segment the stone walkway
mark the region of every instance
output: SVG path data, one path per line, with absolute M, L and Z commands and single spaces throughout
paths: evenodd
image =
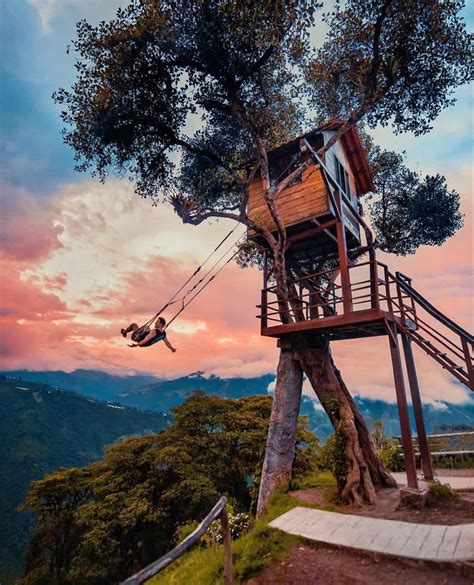
M 420 524 L 379 519 L 324 511 L 301 507 L 296 507 L 271 522 L 270 526 L 291 534 L 326 543 L 374 552 L 425 560 L 446 561 L 474 561 L 474 524 L 450 526 Z
M 441 476 L 436 476 L 436 480 L 444 484 L 449 484 L 453 489 L 462 491 L 465 490 L 474 491 L 474 477 L 452 476 L 443 476 L 439 475 Z M 395 479 L 399 485 L 407 485 L 407 478 L 405 472 L 395 473 L 392 472 L 391 474 Z M 422 475 L 417 478 L 422 480 Z

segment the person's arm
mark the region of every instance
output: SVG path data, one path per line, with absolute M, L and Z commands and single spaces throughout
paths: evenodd
M 156 331 L 153 330 L 142 340 L 139 342 L 135 344 L 129 344 L 129 347 L 141 347 L 156 337 Z
M 164 340 L 163 340 L 165 344 L 173 353 L 177 351 L 176 348 L 173 347 L 166 337 L 165 336 Z

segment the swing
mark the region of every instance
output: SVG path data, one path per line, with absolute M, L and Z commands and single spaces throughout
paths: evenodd
M 234 253 L 213 275 L 214 270 L 243 237 L 245 232 L 230 246 L 211 267 L 181 298 L 177 298 L 180 293 L 194 278 L 234 232 L 238 225 L 238 223 L 219 243 L 201 264 L 195 270 L 164 305 L 145 323 L 133 332 L 133 342 L 138 343 L 144 339 L 150 332 L 152 323 L 170 306 L 181 301 L 181 307 L 170 320 L 166 325 L 165 329 L 175 320 L 196 297 L 200 294 L 237 255 L 238 248 Z M 147 347 L 163 339 L 163 335 L 158 335 L 146 345 Z M 195 290 L 196 292 L 192 295 Z M 191 294 L 192 296 L 188 299 Z

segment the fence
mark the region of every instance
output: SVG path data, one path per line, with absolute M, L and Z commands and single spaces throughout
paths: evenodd
M 203 520 L 198 527 L 179 544 L 173 549 L 157 560 L 123 582 L 120 585 L 139 585 L 154 576 L 182 555 L 185 551 L 196 543 L 204 534 L 212 522 L 217 519 L 220 519 L 223 533 L 224 549 L 224 581 L 225 585 L 232 585 L 233 579 L 231 537 L 227 512 L 227 499 L 222 497 Z

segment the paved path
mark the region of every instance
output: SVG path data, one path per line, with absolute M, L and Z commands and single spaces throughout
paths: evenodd
M 353 515 L 330 512 L 301 507 L 296 507 L 271 522 L 270 526 L 292 534 L 298 535 L 312 540 L 369 551 L 418 559 L 442 561 L 461 561 L 474 560 L 474 523 L 454 526 L 429 525 L 370 518 Z
M 474 477 L 450 476 L 443 476 L 439 475 L 441 476 L 436 476 L 436 480 L 444 484 L 449 484 L 453 489 L 458 490 L 474 490 Z M 407 485 L 407 478 L 405 472 L 401 472 L 399 473 L 390 473 L 396 480 L 399 485 Z M 423 476 L 419 476 L 420 481 Z

